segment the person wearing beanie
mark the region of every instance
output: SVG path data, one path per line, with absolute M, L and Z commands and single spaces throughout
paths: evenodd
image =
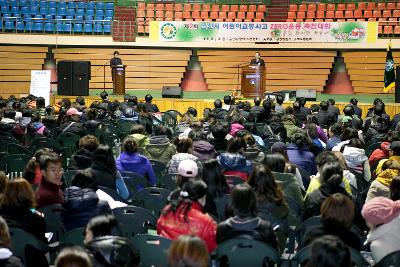
M 206 202 L 207 186 L 204 181 L 199 180 L 189 179 L 183 186 L 178 199 L 171 201 L 171 203 L 166 206 L 157 222 L 157 233 L 162 236 L 170 239 L 175 240 L 182 235 L 193 235 L 198 237 L 205 241 L 209 252 L 213 251 L 216 246 L 216 223 L 209 215 L 204 212 L 204 206 Z
M 379 262 L 384 257 L 392 252 L 400 250 L 400 235 L 398 234 L 400 231 L 400 201 L 394 201 L 388 198 L 382 197 L 375 197 L 364 204 L 362 211 L 362 215 L 370 229 L 370 233 L 367 237 L 367 241 L 370 245 L 371 252 L 375 263 Z

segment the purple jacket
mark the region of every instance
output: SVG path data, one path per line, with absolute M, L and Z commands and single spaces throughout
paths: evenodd
M 294 144 L 288 144 L 287 147 L 287 152 L 290 163 L 296 164 L 297 166 L 302 168 L 308 172 L 312 175 L 316 174 L 317 170 L 315 158 L 312 152 L 310 152 L 308 148 L 304 147 L 305 148 L 301 149 Z
M 116 166 L 118 171 L 128 171 L 136 173 L 146 178 L 152 185 L 156 185 L 156 178 L 150 162 L 146 157 L 141 155 L 137 153 L 132 153 L 122 152 L 119 156 L 116 161 Z

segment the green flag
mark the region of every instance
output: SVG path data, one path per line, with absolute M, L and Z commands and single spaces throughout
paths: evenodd
M 394 62 L 391 49 L 391 45 L 390 43 L 387 49 L 386 64 L 385 63 L 384 82 L 384 87 L 383 91 L 386 93 L 387 92 L 394 87 L 395 87 L 395 75 Z

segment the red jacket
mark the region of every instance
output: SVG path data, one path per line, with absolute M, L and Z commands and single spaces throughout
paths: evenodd
M 389 149 L 390 143 L 388 142 L 385 142 L 381 143 L 381 148 L 375 149 L 372 153 L 369 158 L 369 161 L 370 165 L 374 163 L 375 161 L 379 161 L 380 159 L 387 158 L 390 156 L 389 153 Z
M 157 230 L 158 234 L 165 237 L 173 240 L 177 239 L 181 235 L 194 235 L 204 240 L 208 248 L 209 253 L 214 250 L 216 246 L 216 228 L 217 226 L 214 220 L 207 214 L 203 212 L 203 208 L 197 202 L 193 202 L 191 209 L 187 212 L 188 223 L 184 219 L 184 208 L 181 206 L 174 214 L 172 211 L 166 214 L 161 215 L 157 223 Z M 164 209 L 164 211 L 168 210 L 171 207 L 168 204 Z

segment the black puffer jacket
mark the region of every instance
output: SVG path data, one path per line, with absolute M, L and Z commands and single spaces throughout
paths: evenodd
M 98 215 L 106 214 L 110 214 L 111 210 L 107 202 L 101 201 L 94 190 L 86 188 L 84 189 L 77 187 L 73 186 L 68 188 L 64 192 L 64 203 L 62 204 L 65 211 L 62 214 L 62 219 L 66 230 L 68 231 L 76 228 L 85 227 L 89 220 L 94 217 Z
M 129 241 L 125 238 L 117 236 L 101 236 L 103 237 L 98 237 L 89 242 L 86 246 L 87 249 L 91 255 L 93 260 L 93 267 L 134 267 L 139 265 L 140 261 L 140 255 L 136 248 L 133 247 Z

